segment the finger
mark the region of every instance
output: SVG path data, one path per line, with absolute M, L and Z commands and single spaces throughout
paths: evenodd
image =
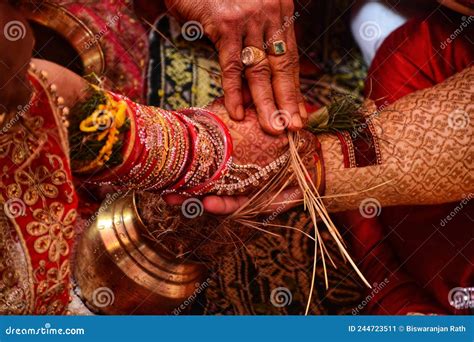
M 288 47 L 287 30 L 283 29 L 285 24 L 281 20 L 279 23 L 272 22 L 267 25 L 265 36 L 269 46 L 278 41 L 287 42 L 287 50 L 285 54 L 277 56 L 269 55 L 268 58 L 271 70 L 273 91 L 278 108 L 284 115 L 289 116 L 288 128 L 293 131 L 303 128 L 303 123 L 301 118 L 295 81 L 295 75 L 298 62 L 297 51 L 293 48 L 291 51 Z
M 241 62 L 242 38 L 238 35 L 234 35 L 225 37 L 218 42 L 217 45 L 219 53 L 219 61 L 222 72 L 222 84 L 224 92 L 226 109 L 233 120 L 242 120 L 244 117 L 244 113 L 242 97 L 242 74 L 243 66 Z
M 164 195 L 163 198 L 167 204 L 177 206 L 177 205 L 181 205 L 188 197 L 182 195 L 174 194 L 170 194 L 168 195 Z
M 271 82 L 271 70 L 268 59 L 266 58 L 256 65 L 245 67 L 245 74 L 255 106 L 257 111 L 260 124 L 263 130 L 269 134 L 276 135 L 283 133 L 285 128 L 280 125 L 277 125 L 271 117 L 277 112 L 277 108 L 275 104 Z M 245 46 L 253 46 L 262 49 L 263 47 L 263 31 L 253 30 L 251 37 L 250 35 L 245 38 Z
M 249 199 L 245 196 L 216 196 L 212 195 L 204 198 L 203 201 L 205 211 L 206 211 L 212 214 L 219 215 L 228 215 L 233 213 L 246 203 Z
M 294 25 L 290 25 L 288 29 L 287 39 L 288 39 L 287 44 L 289 52 L 297 56 L 298 61 L 294 68 L 294 73 L 295 87 L 298 105 L 300 115 L 303 120 L 303 123 L 306 123 L 308 119 L 308 114 L 304 102 L 304 98 L 301 92 L 300 77 L 300 70 L 298 50 Z M 290 21 L 293 22 L 296 18 L 293 13 L 290 17 L 287 16 L 286 22 L 290 23 Z
M 244 107 L 244 111 L 246 107 L 250 107 L 253 103 L 252 96 L 250 92 L 249 86 L 246 80 L 243 80 L 242 93 Z

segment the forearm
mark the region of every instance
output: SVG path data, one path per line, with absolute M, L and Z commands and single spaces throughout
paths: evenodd
M 345 168 L 339 140 L 335 135 L 323 135 L 319 137 L 321 143 L 326 169 L 326 203 L 330 211 L 348 210 L 359 207 L 362 200 L 373 197 L 383 206 L 418 204 L 434 204 L 458 200 L 474 191 L 473 168 L 473 161 L 474 68 L 472 67 L 431 88 L 413 93 L 392 104 L 370 120 L 376 132 L 381 159 L 381 163 L 372 166 L 351 168 Z
M 68 119 L 71 167 L 74 174 L 85 181 L 101 184 L 110 184 L 123 186 L 128 189 L 161 191 L 172 187 L 177 190 L 188 190 L 199 189 L 203 182 L 217 174 L 231 154 L 227 143 L 222 141 L 227 131 L 225 127 L 209 112 L 202 110 L 189 110 L 182 113 L 162 110 L 158 108 L 139 105 L 124 97 L 90 85 L 87 81 L 78 75 L 60 66 L 50 62 L 36 59 L 32 61 L 37 71 L 47 76 L 50 86 L 58 96 L 58 104 L 69 109 Z
M 155 107 L 140 105 L 123 96 L 90 85 L 87 100 L 72 107 L 69 134 L 71 149 L 71 163 L 73 172 L 78 176 L 96 184 L 111 184 L 121 186 L 130 190 L 144 190 L 157 192 L 170 191 L 181 193 L 196 194 L 208 191 L 225 171 L 231 152 L 230 136 L 227 129 L 215 115 L 202 109 L 186 109 L 179 111 L 168 111 Z
M 31 62 L 38 71 L 46 73 L 49 83 L 55 86 L 57 95 L 61 97 L 66 107 L 71 108 L 75 103 L 84 99 L 85 91 L 88 86 L 88 82 L 83 78 L 70 70 L 52 62 L 45 60 L 32 58 Z

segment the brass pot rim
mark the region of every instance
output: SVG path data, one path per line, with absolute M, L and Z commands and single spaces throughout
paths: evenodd
M 42 2 L 32 1 L 22 1 L 20 5 L 21 9 L 25 10 L 25 17 L 29 20 L 49 28 L 55 31 L 68 41 L 78 54 L 81 59 L 84 69 L 87 74 L 94 73 L 100 76 L 103 75 L 106 69 L 105 54 L 95 34 L 84 22 L 63 6 L 46 1 Z M 89 45 L 86 49 L 85 42 Z

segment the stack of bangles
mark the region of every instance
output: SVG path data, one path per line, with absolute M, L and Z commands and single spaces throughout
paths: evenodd
M 150 107 L 137 104 L 122 96 L 94 87 L 93 91 L 100 94 L 103 99 L 102 103 L 86 106 L 82 104 L 79 108 L 93 108 L 83 114 L 79 127 L 80 140 L 102 145 L 93 158 L 74 158 L 74 150 L 71 154 L 73 172 L 93 183 L 122 186 L 129 189 L 154 191 L 164 193 L 177 193 L 191 195 L 202 195 L 208 193 L 225 194 L 230 195 L 244 192 L 281 168 L 289 160 L 289 153 L 285 153 L 281 157 L 264 167 L 256 165 L 237 165 L 232 162 L 232 140 L 226 125 L 214 114 L 204 109 L 190 108 L 177 111 L 166 111 L 156 107 Z M 121 154 L 120 163 L 114 166 L 109 163 L 115 152 Z M 127 121 L 129 127 L 125 133 L 119 133 Z M 118 151 L 114 150 L 118 142 L 122 145 Z

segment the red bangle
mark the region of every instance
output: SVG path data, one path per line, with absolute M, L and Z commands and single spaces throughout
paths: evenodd
M 186 126 L 187 136 L 186 135 L 188 150 L 188 156 L 186 157 L 186 161 L 178 179 L 170 188 L 164 192 L 172 192 L 181 188 L 185 185 L 186 181 L 186 177 L 193 162 L 196 154 L 197 144 L 196 145 L 197 137 L 197 133 L 196 129 L 192 123 L 184 116 L 179 112 L 172 113 Z

